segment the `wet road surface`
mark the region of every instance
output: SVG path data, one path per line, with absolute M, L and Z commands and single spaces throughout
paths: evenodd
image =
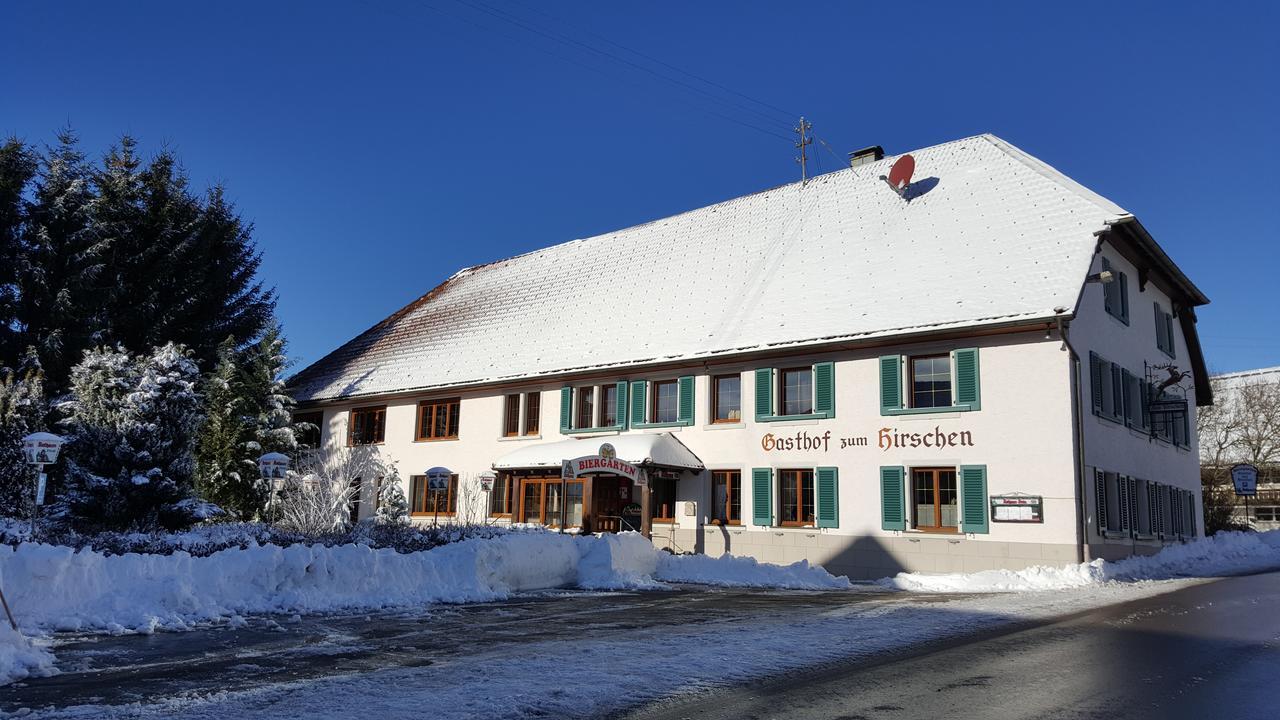
M 904 720 L 908 718 L 1065 718 L 1280 719 L 1280 572 L 1219 580 L 1148 598 L 1089 611 L 1050 624 L 961 641 L 939 650 L 875 664 L 845 665 L 717 692 L 692 701 L 654 706 L 625 716 L 629 720 L 747 720 L 777 718 L 792 720 Z
M 807 618 L 830 609 L 870 603 L 928 603 L 944 601 L 943 597 L 895 595 L 870 588 L 854 592 L 802 592 L 743 590 L 683 586 L 671 592 L 552 592 L 504 602 L 455 606 L 435 606 L 413 613 L 254 618 L 241 628 L 218 627 L 191 631 L 122 636 L 89 635 L 60 637 L 54 648 L 61 675 L 27 680 L 0 689 L 0 713 L 26 707 L 41 708 L 147 702 L 189 694 L 349 675 L 377 669 L 422 667 L 453 658 L 543 641 L 598 636 L 625 637 L 628 633 L 658 627 L 750 622 L 752 616 Z

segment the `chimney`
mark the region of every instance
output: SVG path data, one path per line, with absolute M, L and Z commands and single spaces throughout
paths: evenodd
M 881 160 L 884 156 L 884 152 L 881 146 L 876 145 L 864 148 L 853 152 L 849 154 L 851 168 Z

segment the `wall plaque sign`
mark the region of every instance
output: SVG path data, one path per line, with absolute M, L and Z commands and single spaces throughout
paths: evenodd
M 1043 523 L 1043 497 L 1021 493 L 1012 493 L 1004 495 L 994 495 L 990 497 L 991 511 L 992 522 L 1025 523 Z

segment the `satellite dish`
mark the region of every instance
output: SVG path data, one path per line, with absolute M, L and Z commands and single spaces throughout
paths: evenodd
M 898 158 L 891 168 L 889 174 L 885 180 L 896 193 L 903 195 L 908 187 L 915 169 L 915 160 L 909 153 Z

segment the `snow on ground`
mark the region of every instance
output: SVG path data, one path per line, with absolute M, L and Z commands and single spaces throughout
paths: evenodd
M 1037 566 L 1018 571 L 995 570 L 964 574 L 939 574 L 903 573 L 879 582 L 886 587 L 916 592 L 981 593 L 1020 591 L 1044 591 L 1085 587 L 1111 582 L 1126 582 L 1191 577 L 1213 577 L 1268 570 L 1280 569 L 1280 531 L 1264 532 L 1224 532 L 1188 543 L 1172 545 L 1151 556 L 1136 556 L 1113 562 L 1101 560 L 1059 567 Z
M 0 619 L 0 686 L 29 677 L 38 677 L 56 674 L 53 654 L 46 648 L 12 629 L 6 619 Z
M 1200 580 L 1171 578 L 1280 568 L 1280 533 L 1221 536 L 1169 548 L 1154 557 L 1062 568 L 1041 568 L 1013 573 L 989 572 L 963 576 L 902 575 L 884 584 L 936 592 L 948 589 L 990 592 L 1001 588 L 1024 591 L 950 597 L 922 603 L 918 595 L 891 594 L 808 614 L 770 614 L 741 618 L 729 613 L 719 622 L 660 627 L 634 627 L 616 633 L 539 641 L 464 654 L 435 665 L 230 689 L 211 694 L 174 696 L 148 704 L 73 707 L 43 712 L 42 717 L 108 718 L 347 717 L 355 713 L 385 717 L 415 716 L 428 706 L 434 718 L 597 717 L 658 698 L 721 687 L 833 661 L 854 660 L 1020 622 L 1036 621 L 1178 589 Z M 844 587 L 848 584 L 800 563 L 784 569 L 731 559 L 654 557 L 628 536 L 599 539 L 550 536 L 520 551 L 535 553 L 529 568 L 503 561 L 501 545 L 489 540 L 495 569 L 480 579 L 474 564 L 484 551 L 459 544 L 429 551 L 441 560 L 406 560 L 475 590 L 493 596 L 547 582 L 535 576 L 596 587 L 653 587 L 660 581 L 690 581 L 745 585 L 759 584 Z M 328 583 L 349 577 L 313 555 L 314 570 L 301 570 L 305 557 L 271 566 L 287 569 L 281 603 L 336 606 L 337 600 L 316 601 Z M 397 565 L 380 555 L 341 557 L 363 559 L 359 572 L 392 573 L 419 566 Z M 382 596 L 406 600 L 429 591 L 394 583 Z M 207 588 L 227 593 L 245 578 L 235 576 Z M 0 556 L 6 579 L 15 566 L 10 556 Z M 362 577 L 361 591 L 367 593 L 379 583 Z M 249 593 L 236 593 L 247 612 L 245 597 L 266 597 Z M 352 603 L 357 593 L 338 596 Z

